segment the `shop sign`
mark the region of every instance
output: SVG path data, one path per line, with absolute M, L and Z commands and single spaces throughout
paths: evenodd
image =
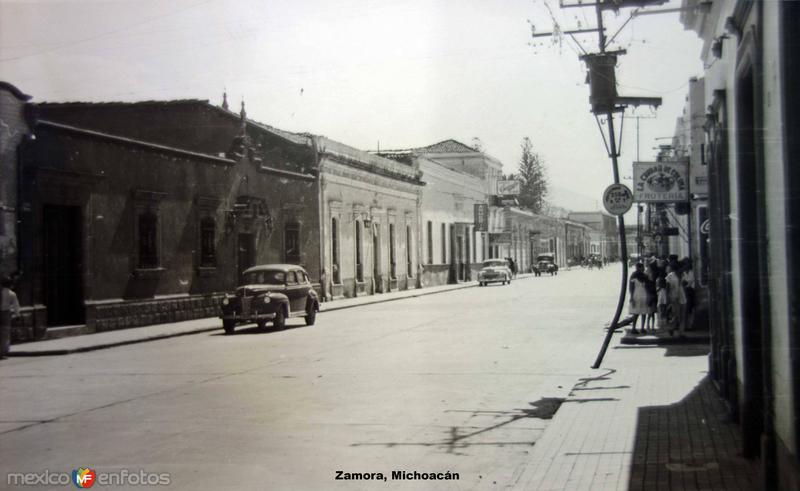
M 497 196 L 515 196 L 521 194 L 521 181 L 517 180 L 499 180 L 496 185 L 497 189 Z
M 502 232 L 498 233 L 489 233 L 489 242 L 490 246 L 498 245 L 511 244 L 512 242 L 511 232 Z
M 633 167 L 633 181 L 634 185 L 633 194 L 634 202 L 659 203 L 686 202 L 689 198 L 689 189 L 687 177 L 688 171 L 688 162 L 634 162 Z

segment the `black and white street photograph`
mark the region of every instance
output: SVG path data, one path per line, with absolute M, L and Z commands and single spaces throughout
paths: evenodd
M 124 489 L 227 490 L 561 490 L 800 491 L 800 55 L 800 0 L 0 0 L 0 490 Z

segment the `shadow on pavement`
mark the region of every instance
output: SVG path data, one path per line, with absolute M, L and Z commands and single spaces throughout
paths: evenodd
M 706 376 L 683 400 L 674 404 L 639 408 L 629 484 L 629 490 L 679 489 L 758 489 L 757 469 L 754 463 L 740 456 L 741 437 L 738 425 L 730 421 L 724 403 Z
M 666 346 L 666 352 L 664 356 L 681 356 L 685 357 L 700 356 L 704 356 L 710 354 L 710 346 L 707 344 L 692 344 L 686 345 L 675 344 Z
M 301 323 L 293 325 L 286 324 L 282 329 L 276 329 L 269 323 L 265 328 L 261 329 L 256 325 L 247 325 L 247 327 L 237 327 L 231 335 L 227 334 L 224 332 L 215 332 L 209 336 L 225 336 L 248 335 L 267 334 L 280 332 L 305 327 L 305 323 Z
M 363 446 L 383 446 L 389 448 L 400 446 L 411 446 L 440 447 L 446 450 L 448 454 L 461 455 L 469 455 L 459 451 L 474 446 L 495 446 L 502 447 L 508 445 L 522 445 L 533 446 L 536 441 L 476 441 L 475 438 L 506 426 L 517 421 L 525 419 L 550 420 L 564 401 L 563 398 L 546 397 L 530 403 L 530 407 L 505 411 L 469 410 L 448 410 L 444 412 L 458 412 L 469 413 L 475 416 L 490 416 L 501 419 L 496 423 L 482 428 L 457 426 L 451 426 L 448 431 L 447 437 L 440 441 L 424 442 L 390 442 L 358 443 L 350 444 L 354 447 Z
M 704 356 L 710 354 L 710 346 L 707 344 L 674 344 L 660 344 L 638 345 L 622 345 L 616 346 L 612 349 L 619 350 L 659 349 L 665 350 L 664 356 L 671 357 L 677 356 L 682 357 L 689 357 Z

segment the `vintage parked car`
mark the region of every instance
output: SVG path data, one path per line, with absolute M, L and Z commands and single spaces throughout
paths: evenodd
M 511 284 L 512 275 L 507 259 L 490 259 L 483 262 L 482 268 L 478 274 L 479 285 L 483 286 L 493 282 L 499 282 L 503 284 Z
M 552 276 L 558 274 L 558 266 L 555 262 L 555 257 L 554 253 L 542 253 L 537 256 L 536 261 L 536 269 L 538 273 L 537 276 L 544 272 L 548 273 Z
M 231 334 L 237 324 L 250 323 L 255 322 L 262 330 L 270 320 L 277 330 L 285 326 L 286 318 L 304 317 L 306 325 L 310 326 L 314 324 L 319 307 L 319 299 L 309 280 L 307 273 L 302 267 L 288 264 L 268 264 L 251 267 L 244 272 L 242 285 L 237 288 L 234 294 L 226 294 L 221 301 L 221 317 L 226 334 Z

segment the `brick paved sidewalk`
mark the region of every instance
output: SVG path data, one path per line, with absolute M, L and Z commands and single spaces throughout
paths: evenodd
M 534 490 L 628 489 L 635 490 L 701 490 L 758 489 L 756 465 L 739 456 L 740 442 L 739 427 L 728 419 L 725 407 L 706 376 L 708 366 L 706 345 L 626 346 L 618 344 L 607 353 L 602 369 L 592 371 L 575 386 L 534 448 L 529 465 L 522 471 L 513 487 L 517 489 Z

